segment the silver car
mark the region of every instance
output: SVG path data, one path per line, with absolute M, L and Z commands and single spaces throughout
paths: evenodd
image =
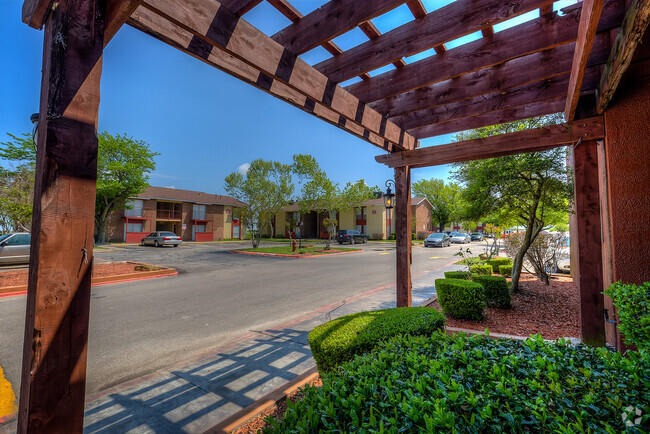
M 177 247 L 182 243 L 182 239 L 173 232 L 165 232 L 162 231 L 158 232 L 153 232 L 141 240 L 141 245 L 144 246 L 148 245 L 152 245 L 156 247 L 161 247 L 167 245 L 171 245 Z
M 451 238 L 451 242 L 454 243 L 463 243 L 463 244 L 472 242 L 471 241 L 471 237 L 466 233 L 455 233 Z
M 0 264 L 29 264 L 31 233 L 21 232 L 16 233 L 10 233 L 0 236 Z

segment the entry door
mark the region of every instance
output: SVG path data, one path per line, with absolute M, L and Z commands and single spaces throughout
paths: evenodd
M 240 238 L 240 226 L 238 225 L 233 225 L 233 238 L 238 239 Z

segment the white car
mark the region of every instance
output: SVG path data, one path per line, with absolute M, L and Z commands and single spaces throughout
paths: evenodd
M 466 233 L 457 233 L 452 236 L 451 241 L 453 243 L 463 243 L 461 244 L 470 243 L 471 241 L 471 236 Z

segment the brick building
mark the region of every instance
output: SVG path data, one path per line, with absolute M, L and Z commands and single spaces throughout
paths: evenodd
M 130 200 L 130 209 L 117 210 L 112 213 L 107 223 L 107 241 L 114 242 L 139 243 L 143 237 L 154 231 L 169 231 L 181 236 L 184 241 L 210 241 L 231 238 L 241 238 L 243 234 L 238 220 L 233 218 L 234 210 L 244 204 L 231 197 L 195 191 L 158 187 L 149 187 L 146 191 Z

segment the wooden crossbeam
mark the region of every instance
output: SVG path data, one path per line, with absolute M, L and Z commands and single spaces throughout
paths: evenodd
M 106 23 L 104 35 L 104 46 L 106 46 L 126 21 L 142 2 L 142 0 L 109 0 L 107 4 Z
M 482 114 L 546 100 L 552 98 L 566 96 L 569 79 L 569 73 L 511 88 L 507 90 L 499 90 L 495 92 L 477 97 L 421 111 L 411 113 L 391 119 L 402 128 L 407 130 L 424 126 Z M 584 82 L 586 89 L 593 89 L 598 84 L 600 76 L 600 69 L 596 66 L 588 69 L 585 73 Z
M 301 54 L 347 31 L 357 27 L 359 23 L 369 20 L 391 10 L 404 3 L 405 0 L 377 0 L 360 2 L 356 0 L 338 0 L 329 2 L 275 34 L 271 37 L 292 53 Z M 353 74 L 350 78 L 368 71 L 362 71 L 357 74 Z
M 422 18 L 427 15 L 427 12 L 421 0 L 407 0 L 406 3 L 409 9 L 413 15 L 415 19 Z
M 286 17 L 294 23 L 301 19 L 303 16 L 297 9 L 286 0 L 267 0 L 269 3 Z
M 336 82 L 341 82 L 358 75 L 381 67 L 405 56 L 409 56 L 517 16 L 544 5 L 552 3 L 552 0 L 512 0 L 506 3 L 489 0 L 457 0 L 450 4 L 434 11 L 421 18 L 407 23 L 382 35 L 376 40 L 367 42 L 346 51 L 337 57 L 325 60 L 314 67 Z
M 242 16 L 251 10 L 263 0 L 223 0 L 222 4 L 230 10 L 240 16 Z
M 558 75 L 570 73 L 575 42 L 548 50 L 513 59 L 496 66 L 482 69 L 448 80 L 368 104 L 390 118 L 412 112 L 468 99 L 498 91 L 504 91 L 513 87 L 551 78 Z M 609 33 L 597 34 L 588 66 L 593 66 L 605 62 L 609 51 Z
M 633 0 L 627 12 L 620 30 L 617 36 L 604 70 L 598 92 L 598 98 L 596 110 L 598 114 L 602 114 L 611 100 L 622 77 L 632 60 L 636 47 L 641 40 L 647 28 L 650 21 L 650 0 Z
M 24 23 L 35 29 L 41 29 L 44 23 L 45 17 L 51 8 L 53 0 L 25 0 L 22 7 L 22 19 Z
M 427 167 L 465 161 L 490 158 L 521 153 L 532 152 L 550 149 L 576 142 L 581 138 L 588 139 L 596 139 L 604 137 L 604 122 L 601 116 L 562 124 L 520 131 L 511 133 L 428 147 L 413 150 L 380 155 L 375 157 L 376 161 L 392 168 L 407 166 L 412 167 Z
M 331 123 L 377 146 L 389 151 L 413 148 L 417 145 L 415 139 L 374 110 L 362 103 L 355 97 L 329 80 L 309 65 L 245 21 L 216 2 L 200 2 L 196 0 L 189 4 L 182 0 L 147 0 L 131 17 L 129 24 L 222 70 L 255 85 L 259 88 Z
M 577 8 L 563 16 L 558 14 L 535 19 L 495 34 L 489 38 L 482 38 L 447 51 L 444 56 L 433 56 L 414 62 L 399 70 L 392 70 L 376 76 L 369 81 L 357 83 L 347 86 L 346 89 L 365 102 L 375 101 L 449 79 L 464 74 L 504 62 L 508 60 L 562 45 L 576 40 L 581 9 Z M 625 7 L 620 0 L 609 0 L 605 4 L 599 29 L 601 32 L 618 26 L 625 15 Z
M 382 34 L 371 21 L 365 21 L 367 22 L 360 23 L 358 27 L 370 40 L 376 40 Z M 401 58 L 398 60 L 391 63 L 398 68 L 404 67 L 407 63 Z
M 587 63 L 592 47 L 603 7 L 604 0 L 583 0 L 582 4 L 580 20 L 572 67 L 564 113 L 565 120 L 569 121 L 574 119 L 580 93 L 583 78 Z

